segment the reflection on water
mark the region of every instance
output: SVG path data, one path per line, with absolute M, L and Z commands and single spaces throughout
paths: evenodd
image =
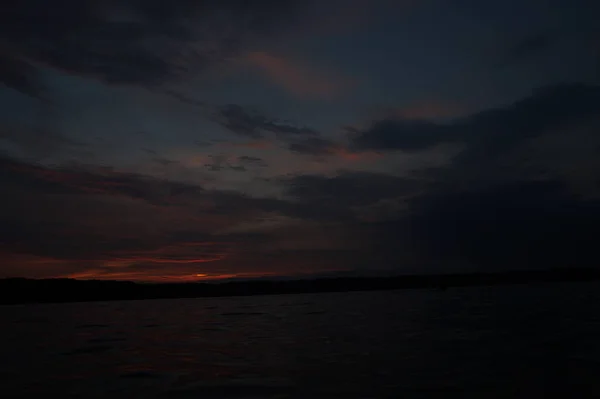
M 424 398 L 437 397 L 534 398 L 552 394 L 577 397 L 600 397 L 600 385 L 596 381 L 600 371 L 600 284 L 593 283 L 454 289 L 442 292 L 426 290 L 272 296 L 13 306 L 0 307 L 3 329 L 0 344 L 0 398 L 54 396 L 65 398 L 137 397 L 145 398 Z

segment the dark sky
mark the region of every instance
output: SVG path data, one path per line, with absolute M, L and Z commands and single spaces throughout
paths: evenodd
M 181 281 L 210 278 L 308 274 L 344 271 L 357 274 L 505 269 L 593 265 L 597 259 L 596 240 L 600 232 L 600 3 L 592 0 L 256 0 L 55 0 L 8 0 L 0 14 L 0 276 L 61 277 Z

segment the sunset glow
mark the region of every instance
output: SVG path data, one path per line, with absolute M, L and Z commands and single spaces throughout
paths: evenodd
M 154 282 L 309 276 L 392 274 L 404 271 L 428 272 L 570 264 L 594 258 L 596 251 L 590 240 L 600 222 L 600 162 L 600 81 L 598 77 L 598 2 L 577 0 L 567 7 L 530 2 L 471 2 L 461 7 L 449 1 L 202 1 L 166 2 L 125 0 L 117 2 L 59 0 L 56 7 L 38 7 L 36 1 L 13 2 L 0 16 L 3 41 L 0 50 L 0 96 L 2 101 L 0 139 L 0 277 L 110 279 Z

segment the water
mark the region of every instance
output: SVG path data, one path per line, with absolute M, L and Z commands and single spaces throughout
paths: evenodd
M 125 398 L 475 398 L 600 397 L 600 283 L 579 283 L 454 289 L 445 291 L 415 290 L 221 298 L 8 306 L 0 307 L 2 338 L 0 345 L 0 397 Z

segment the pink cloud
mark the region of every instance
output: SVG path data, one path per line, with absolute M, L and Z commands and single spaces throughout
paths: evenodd
M 332 73 L 323 71 L 302 63 L 298 63 L 280 56 L 276 56 L 265 52 L 253 52 L 246 54 L 243 60 L 244 63 L 260 70 L 268 79 L 281 86 L 293 94 L 302 97 L 330 98 L 347 89 L 352 84 L 349 80 L 336 76 Z

